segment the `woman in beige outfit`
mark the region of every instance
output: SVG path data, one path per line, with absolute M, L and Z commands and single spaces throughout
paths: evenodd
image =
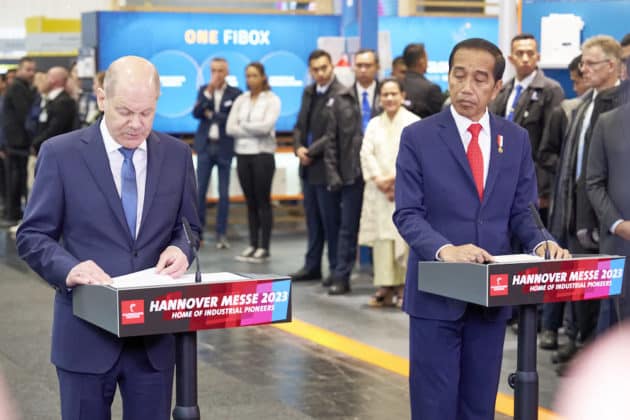
M 402 129 L 420 118 L 403 108 L 404 93 L 401 83 L 395 79 L 387 79 L 380 85 L 380 98 L 384 113 L 370 120 L 365 133 L 360 154 L 363 176 L 366 181 L 359 233 L 359 244 L 373 247 L 374 284 L 379 287 L 369 302 L 370 306 L 402 306 L 402 300 L 407 252 L 407 247 L 393 224 L 395 165 Z

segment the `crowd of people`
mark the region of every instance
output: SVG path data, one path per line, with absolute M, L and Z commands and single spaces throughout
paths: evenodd
M 346 86 L 336 79 L 331 54 L 318 48 L 309 55 L 308 64 L 313 83 L 305 87 L 293 135 L 295 154 L 298 158 L 307 230 L 306 252 L 302 266 L 291 274 L 294 281 L 320 281 L 330 295 L 350 294 L 359 245 L 372 247 L 375 292 L 367 304 L 374 307 L 399 306 L 409 313 L 412 348 L 428 346 L 436 351 L 411 354 L 411 394 L 434 395 L 439 404 L 427 407 L 412 399 L 412 413 L 442 413 L 445 406 L 457 416 L 471 409 L 492 411 L 505 325 L 514 314 L 457 304 L 417 290 L 417 261 L 490 261 L 494 253 L 543 252 L 526 206 L 534 201 L 548 229 L 553 257 L 594 253 L 630 255 L 630 199 L 624 184 L 630 148 L 624 137 L 628 131 L 630 55 L 630 33 L 620 41 L 604 34 L 587 39 L 568 68 L 577 98 L 567 100 L 560 84 L 545 75 L 539 64 L 538 41 L 528 33 L 514 36 L 507 57 L 515 76 L 501 83 L 506 63 L 501 51 L 489 42 L 473 38 L 456 45 L 449 59 L 449 97 L 425 77 L 429 57 L 422 43 L 409 44 L 392 64 L 392 77 L 378 81 L 380 65 L 377 51 L 362 48 L 353 55 L 354 83 Z M 275 170 L 276 123 L 281 111 L 281 101 L 271 88 L 263 64 L 254 61 L 245 67 L 246 91 L 227 85 L 229 70 L 227 60 L 216 56 L 210 63 L 211 80 L 199 89 L 192 116 L 200 120 L 193 146 L 197 156 L 197 191 L 185 191 L 200 217 L 202 235 L 206 217 L 206 195 L 213 166 L 218 168 L 219 201 L 215 229 L 217 249 L 230 248 L 227 237 L 230 171 L 234 156 L 248 212 L 249 244 L 236 258 L 244 262 L 263 263 L 271 257 L 272 225 L 271 185 Z M 94 79 L 93 92 L 81 92 L 75 72 L 58 66 L 37 74 L 34 59 L 24 57 L 13 74 L 2 77 L 0 172 L 5 226 L 19 224 L 28 198 L 29 162 L 37 157 L 49 138 L 83 127 L 94 127 L 109 148 L 105 124 L 116 142 L 124 144 L 127 107 L 141 126 L 147 109 L 153 117 L 157 95 L 145 104 L 133 94 L 129 81 L 122 84 L 130 90 L 119 99 L 111 88 L 117 79 L 106 80 L 101 72 Z M 542 306 L 541 348 L 556 351 L 551 355 L 560 375 L 573 356 L 596 336 L 630 315 L 630 299 L 625 297 Z M 146 175 L 148 151 L 138 137 L 131 152 L 123 149 L 110 160 L 132 238 L 140 234 L 141 210 L 127 214 L 127 204 L 143 208 L 144 190 L 133 189 L 132 202 L 124 202 L 126 171 Z M 449 386 L 460 376 L 479 382 L 478 363 L 470 363 L 471 370 L 460 371 L 458 361 L 486 352 L 487 387 L 475 390 L 460 382 L 462 395 L 436 386 L 435 377 Z M 154 68 L 144 61 L 128 57 L 114 66 L 109 77 L 120 77 L 122 69 L 150 81 L 145 90 L 153 96 Z M 168 248 L 151 250 L 164 266 L 179 272 L 185 256 Z M 445 325 L 474 352 L 457 354 L 443 349 Z M 43 208 L 33 208 L 21 241 L 36 240 L 32 230 L 42 228 L 32 216 Z M 56 177 L 52 147 L 42 167 Z M 34 179 L 39 203 L 47 194 L 45 181 Z M 77 277 L 85 268 L 98 281 L 108 278 L 80 262 Z M 71 271 L 65 284 L 83 284 Z M 567 344 L 559 346 L 559 330 L 566 332 Z M 494 146 L 495 133 L 510 144 Z M 482 333 L 483 343 L 474 340 L 470 333 Z M 327 252 L 327 276 L 323 269 L 324 248 Z M 131 103 L 122 108 L 114 103 L 118 99 Z M 30 249 L 22 248 L 28 258 L 34 258 Z M 496 152 L 502 155 L 503 166 L 498 165 Z M 471 402 L 483 390 L 487 396 Z M 446 364 L 454 369 L 436 372 Z M 181 169 L 190 172 L 182 159 Z
M 17 67 L 0 76 L 0 198 L 2 206 L 2 226 L 9 227 L 14 235 L 22 218 L 23 212 L 34 177 L 35 160 L 41 146 L 47 140 L 57 135 L 88 126 L 97 120 L 101 114 L 96 103 L 95 91 L 103 84 L 104 72 L 97 73 L 91 91 L 83 92 L 76 70 L 76 63 L 69 69 L 59 66 L 53 66 L 45 72 L 37 72 L 35 58 L 24 57 L 18 61 Z

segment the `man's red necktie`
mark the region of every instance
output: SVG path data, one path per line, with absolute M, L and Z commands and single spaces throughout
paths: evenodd
M 481 124 L 477 123 L 473 123 L 468 127 L 468 131 L 471 133 L 472 137 L 467 150 L 467 156 L 471 169 L 473 177 L 478 193 L 480 200 L 483 200 L 483 193 L 484 165 L 482 153 L 479 144 L 479 134 L 482 128 Z

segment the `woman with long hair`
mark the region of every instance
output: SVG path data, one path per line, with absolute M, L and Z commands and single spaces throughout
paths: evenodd
M 250 245 L 238 256 L 236 260 L 251 262 L 265 262 L 270 256 L 270 240 L 273 218 L 271 203 L 271 188 L 275 167 L 274 153 L 276 149 L 275 125 L 280 113 L 281 103 L 279 97 L 272 92 L 263 65 L 258 62 L 252 62 L 246 68 L 245 73 L 248 90 L 236 99 L 229 114 L 226 127 L 227 134 L 234 137 L 235 151 L 237 159 L 237 173 L 247 204 Z

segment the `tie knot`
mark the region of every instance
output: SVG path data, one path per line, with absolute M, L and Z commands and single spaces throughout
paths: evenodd
M 362 98 L 363 100 L 367 100 L 368 98 L 368 93 L 367 91 L 363 91 L 362 94 Z
M 118 149 L 121 154 L 123 155 L 125 160 L 132 159 L 134 153 L 136 149 L 133 149 L 122 147 Z
M 478 123 L 473 123 L 468 127 L 468 131 L 471 133 L 472 137 L 473 140 L 478 139 L 479 134 L 482 128 L 482 125 Z
M 518 95 L 522 92 L 523 86 L 521 84 L 517 84 L 515 87 L 516 95 Z

